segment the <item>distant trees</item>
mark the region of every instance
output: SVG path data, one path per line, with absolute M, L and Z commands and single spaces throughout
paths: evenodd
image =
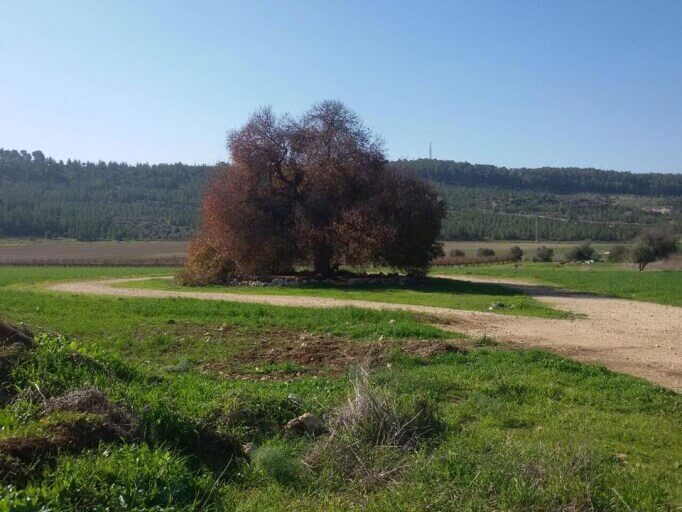
M 448 214 L 443 222 L 440 238 L 446 240 L 531 240 L 535 238 L 535 214 L 539 214 L 538 233 L 541 240 L 570 240 L 631 241 L 645 225 L 671 225 L 678 233 L 682 231 L 682 174 L 636 174 L 574 169 L 512 169 L 435 160 L 401 161 L 386 164 L 392 174 L 411 173 L 432 183 L 448 206 Z M 198 212 L 204 187 L 214 167 L 178 164 L 131 164 L 112 162 L 57 161 L 39 151 L 32 152 L 0 149 L 0 233 L 4 236 L 34 236 L 69 237 L 83 240 L 106 239 L 188 239 L 198 226 Z
M 520 261 L 523 259 L 524 251 L 518 246 L 512 246 L 509 251 L 509 255 L 512 259 L 516 261 Z
M 633 263 L 637 264 L 641 272 L 648 264 L 660 259 L 666 259 L 677 251 L 679 238 L 672 230 L 663 228 L 652 228 L 641 232 L 636 239 L 631 250 L 631 256 Z
M 297 264 L 309 264 L 319 276 L 330 276 L 343 264 L 382 264 L 411 273 L 425 273 L 432 257 L 441 254 L 441 246 L 437 241 L 445 211 L 443 202 L 428 184 L 387 169 L 382 144 L 364 126 L 356 115 L 340 102 L 325 100 L 299 118 L 278 117 L 268 108 L 255 112 L 242 128 L 229 134 L 228 145 L 232 159 L 230 165 L 223 167 L 209 185 L 201 206 L 202 227 L 189 256 L 187 273 L 201 273 L 202 262 L 209 261 L 210 272 L 216 272 L 216 259 L 224 263 L 221 271 L 247 274 L 288 272 Z
M 554 253 L 553 249 L 545 246 L 541 246 L 536 249 L 536 254 L 533 259 L 533 261 L 540 262 L 551 262 L 553 259 Z
M 587 261 L 599 261 L 599 254 L 596 249 L 593 248 L 590 241 L 585 241 L 580 244 L 569 250 L 566 254 L 566 259 L 570 261 L 578 261 L 582 262 Z
M 682 175 L 677 174 L 647 173 L 636 173 L 600 170 L 591 168 L 564 168 L 548 167 L 531 169 L 527 168 L 510 168 L 445 160 L 419 159 L 417 160 L 399 160 L 390 164 L 394 167 L 414 173 L 425 179 L 459 187 L 478 187 L 482 186 L 499 188 L 551 192 L 560 194 L 583 193 L 626 194 L 658 196 L 663 195 L 682 196 Z
M 75 160 L 60 161 L 47 157 L 40 151 L 29 152 L 0 149 L 0 233 L 6 236 L 66 237 L 84 240 L 112 239 L 188 239 L 198 226 L 197 211 L 206 177 L 210 174 L 211 167 L 185 164 L 131 165 L 115 162 L 83 162 Z

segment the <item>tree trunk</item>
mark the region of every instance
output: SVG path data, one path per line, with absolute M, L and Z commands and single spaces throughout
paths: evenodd
M 318 249 L 315 253 L 314 260 L 314 272 L 324 278 L 329 278 L 332 274 L 331 258 L 330 251 L 326 247 Z

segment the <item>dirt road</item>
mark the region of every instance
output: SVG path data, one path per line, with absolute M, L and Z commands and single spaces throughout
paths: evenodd
M 55 283 L 47 287 L 52 290 L 76 294 L 89 294 L 124 297 L 183 298 L 230 301 L 287 306 L 318 307 L 340 307 L 349 306 L 373 309 L 403 310 L 426 314 L 447 321 L 439 327 L 477 337 L 487 336 L 498 341 L 511 342 L 521 346 L 544 348 L 580 361 L 601 364 L 611 369 L 644 378 L 677 391 L 682 391 L 682 308 L 571 292 L 522 282 L 502 279 L 475 279 L 467 276 L 466 281 L 493 282 L 518 288 L 539 300 L 559 309 L 581 315 L 575 319 L 549 319 L 503 315 L 492 313 L 456 310 L 445 308 L 356 300 L 296 296 L 232 294 L 225 292 L 207 292 L 160 290 L 137 288 L 119 288 L 112 286 L 118 283 L 144 280 L 150 278 L 119 279 Z

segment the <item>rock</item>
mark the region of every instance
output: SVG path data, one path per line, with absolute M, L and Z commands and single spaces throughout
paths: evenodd
M 317 436 L 325 433 L 326 429 L 318 417 L 310 413 L 306 413 L 289 421 L 284 428 L 286 437 L 294 437 L 302 435 L 308 435 Z
M 256 447 L 255 443 L 251 442 L 248 442 L 242 445 L 242 452 L 244 455 L 249 456 L 255 451 Z
M 284 279 L 278 278 L 273 278 L 270 284 L 273 286 L 284 286 L 286 283 Z

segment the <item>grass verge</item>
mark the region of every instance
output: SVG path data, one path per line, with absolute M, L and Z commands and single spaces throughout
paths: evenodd
M 285 296 L 300 296 L 323 297 L 339 299 L 371 301 L 439 307 L 464 310 L 487 311 L 492 309 L 497 313 L 513 315 L 555 318 L 568 318 L 570 314 L 552 308 L 519 291 L 495 284 L 475 283 L 429 277 L 423 284 L 411 285 L 398 285 L 370 284 L 349 286 L 345 285 L 325 284 L 305 285 L 298 287 L 282 287 L 216 286 L 194 287 L 182 286 L 169 279 L 151 279 L 147 281 L 123 283 L 115 286 L 130 288 L 141 288 L 180 291 L 220 292 L 239 294 L 261 294 Z
M 659 303 L 669 305 L 682 306 L 682 271 L 649 271 L 639 272 L 617 264 L 599 263 L 588 265 L 582 264 L 522 263 L 517 265 L 482 266 L 474 268 L 450 267 L 443 267 L 433 270 L 437 274 L 482 276 L 515 278 L 534 281 L 601 295 Z

